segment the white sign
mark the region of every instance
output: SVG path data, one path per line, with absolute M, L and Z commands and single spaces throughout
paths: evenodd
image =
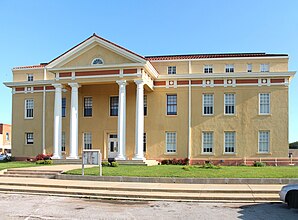
M 102 176 L 102 155 L 100 151 L 101 150 L 83 150 L 82 159 L 82 175 L 84 175 L 84 165 L 99 165 L 99 175 Z

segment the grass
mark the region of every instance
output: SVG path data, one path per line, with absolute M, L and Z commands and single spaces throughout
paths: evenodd
M 121 166 L 117 167 L 103 167 L 103 176 L 125 176 L 148 177 L 166 177 L 195 178 L 298 178 L 298 167 L 283 166 L 277 167 L 270 166 L 264 167 L 235 166 L 224 166 L 219 169 L 210 169 L 202 168 L 198 166 L 188 166 L 187 170 L 182 168 L 185 166 L 173 165 L 162 165 L 146 167 L 142 166 Z M 99 167 L 93 167 L 91 168 L 85 168 L 85 175 L 99 175 Z M 81 175 L 81 169 L 77 169 L 66 172 L 66 174 Z
M 39 165 L 38 165 L 34 162 L 22 162 L 18 161 L 16 162 L 0 162 L 0 170 L 12 168 L 30 167 L 37 166 L 41 166 Z

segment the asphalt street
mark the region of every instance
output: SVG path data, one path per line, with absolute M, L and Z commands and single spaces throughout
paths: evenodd
M 227 203 L 171 202 L 158 201 L 150 202 L 111 200 L 94 200 L 65 197 L 43 196 L 37 195 L 15 194 L 8 194 L 0 193 L 0 204 L 1 210 L 0 219 L 19 219 L 31 220 L 40 219 L 60 219 L 64 220 L 75 219 L 162 219 L 209 219 L 243 219 L 247 220 L 252 219 L 268 219 L 273 220 L 277 219 L 292 220 L 298 220 L 298 210 L 288 208 L 286 204 L 280 203 Z

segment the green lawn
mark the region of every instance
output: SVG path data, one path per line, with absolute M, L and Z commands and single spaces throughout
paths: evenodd
M 17 161 L 19 162 L 0 162 L 0 170 L 12 168 L 30 167 L 37 166 L 41 166 L 39 165 L 38 165 L 34 162 L 21 162 Z
M 275 167 L 268 166 L 266 167 L 232 166 L 224 166 L 219 169 L 211 169 L 201 168 L 197 166 L 192 166 L 189 171 L 182 169 L 183 166 L 175 165 L 161 165 L 148 167 L 140 166 L 123 166 L 116 167 L 103 167 L 103 176 L 126 176 L 149 177 L 177 177 L 186 178 L 190 177 L 201 178 L 298 178 L 298 166 L 294 167 L 287 166 Z M 91 168 L 85 168 L 85 175 L 98 175 L 99 171 L 99 167 L 95 167 Z M 81 169 L 77 169 L 66 172 L 66 174 L 81 175 Z

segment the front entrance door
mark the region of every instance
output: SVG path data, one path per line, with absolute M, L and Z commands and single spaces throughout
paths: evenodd
M 115 158 L 117 156 L 118 152 L 118 139 L 117 134 L 108 134 L 108 158 Z

